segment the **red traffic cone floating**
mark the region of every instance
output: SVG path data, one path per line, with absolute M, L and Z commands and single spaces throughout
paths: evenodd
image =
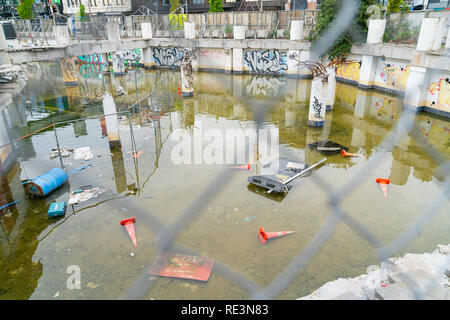
M 232 169 L 238 169 L 247 170 L 251 170 L 251 165 L 249 161 L 248 165 L 243 166 L 229 167 Z
M 361 154 L 349 153 L 348 153 L 343 149 L 342 148 L 341 155 L 343 157 L 357 157 L 362 156 Z
M 387 185 L 390 184 L 390 180 L 389 179 L 377 178 L 376 181 L 379 185 L 383 193 L 385 199 L 387 199 Z
M 125 227 L 133 243 L 134 247 L 137 247 L 137 243 L 135 233 L 134 224 L 136 220 L 135 216 L 130 218 L 125 219 L 121 221 L 120 220 L 120 224 Z
M 181 95 L 181 91 L 179 83 L 178 86 L 178 95 Z
M 133 154 L 132 156 L 133 158 L 137 158 L 143 154 L 143 151 L 139 151 L 139 152 Z
M 271 239 L 272 238 L 280 237 L 292 234 L 296 232 L 297 231 L 287 231 L 271 232 L 267 232 L 261 227 L 259 228 L 258 237 L 262 244 L 265 244 L 267 240 Z

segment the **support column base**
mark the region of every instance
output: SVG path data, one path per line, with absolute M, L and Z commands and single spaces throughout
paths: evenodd
M 324 121 L 314 121 L 308 120 L 308 126 L 317 127 L 323 127 L 324 123 Z

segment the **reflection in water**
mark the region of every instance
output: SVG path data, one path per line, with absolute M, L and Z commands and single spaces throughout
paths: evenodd
M 279 156 L 312 165 L 322 159 L 323 155 L 306 147 L 310 143 L 329 139 L 349 148 L 349 152 L 364 154 L 364 158 L 343 158 L 339 155 L 327 156 L 327 164 L 313 173 L 338 189 L 376 153 L 385 153 L 386 157 L 373 172 L 342 204 L 343 208 L 385 242 L 391 241 L 423 211 L 429 203 L 419 199 L 432 199 L 440 189 L 440 183 L 449 178 L 437 170 L 438 165 L 429 152 L 436 149 L 447 161 L 450 153 L 449 121 L 426 114 L 418 114 L 412 131 L 390 150 L 380 150 L 379 146 L 395 125 L 401 113 L 401 99 L 372 91 L 363 91 L 353 86 L 338 83 L 334 110 L 327 113 L 324 128 L 307 127 L 307 118 L 310 81 L 260 76 L 241 76 L 205 73 L 195 73 L 194 98 L 180 99 L 177 94 L 180 72 L 132 70 L 121 76 L 101 73 L 92 66 L 82 69 L 86 77 L 81 77 L 79 64 L 74 64 L 76 74 L 64 74 L 59 63 L 29 64 L 30 81 L 22 95 L 0 113 L 0 146 L 55 122 L 81 119 L 57 128 L 65 148 L 90 146 L 96 156 L 91 161 L 93 166 L 72 177 L 69 185 L 45 199 L 26 198 L 21 180 L 34 177 L 59 164 L 49 158 L 49 148 L 54 146 L 54 132 L 50 129 L 31 137 L 0 148 L 0 206 L 18 200 L 23 201 L 0 212 L 0 299 L 54 298 L 73 299 L 118 298 L 142 269 L 158 252 L 154 242 L 157 232 L 144 218 L 153 215 L 162 223 L 175 222 L 178 216 L 224 167 L 220 165 L 173 165 L 170 152 L 176 143 L 169 138 L 174 129 L 186 130 L 192 137 L 198 128 L 234 129 L 243 131 L 257 128 L 253 117 L 262 115 L 261 128 L 274 129 L 279 138 Z M 263 287 L 269 284 L 308 242 L 329 215 L 325 194 L 308 178 L 293 181 L 293 188 L 288 195 L 271 194 L 247 183 L 247 176 L 259 173 L 262 162 L 252 166 L 252 172 L 241 171 L 177 237 L 177 242 L 225 263 Z M 324 283 L 340 276 L 353 276 L 364 272 L 367 266 L 374 263 L 373 249 L 343 225 L 307 268 L 301 273 L 280 297 L 291 299 L 307 294 Z M 157 101 L 162 116 L 160 122 L 142 123 L 137 115 L 132 115 L 136 149 L 144 152 L 138 159 L 132 158 L 129 125 L 125 119 L 119 122 L 121 149 L 111 149 L 107 142 L 107 131 L 104 119 L 82 119 L 90 115 L 103 115 L 101 96 L 106 90 L 114 95 L 119 85 L 129 93 L 114 99 L 118 110 L 124 110 L 138 98 L 145 96 L 164 75 L 169 79 L 157 92 Z M 145 298 L 187 299 L 248 299 L 247 292 L 214 273 L 208 282 L 199 284 L 160 278 Z M 69 209 L 64 219 L 49 220 L 46 213 L 50 200 L 66 201 L 70 188 L 88 184 L 103 186 L 109 191 L 85 204 Z M 448 243 L 449 217 L 441 215 L 409 247 L 409 251 L 426 251 L 441 243 Z M 297 236 L 262 248 L 253 234 L 262 225 L 275 230 L 289 226 L 297 231 Z M 117 221 L 136 214 L 139 247 L 131 259 L 129 243 Z M 68 265 L 79 265 L 82 271 L 82 290 L 68 290 L 65 286 Z M 388 202 L 380 202 L 372 182 L 377 175 L 388 177 L 392 183 Z M 259 138 L 249 160 L 256 163 L 266 142 Z M 82 165 L 69 158 L 65 162 L 72 169 Z M 88 282 L 100 285 L 94 289 L 86 288 Z M 78 82 L 69 86 L 64 84 L 76 78 Z M 268 256 L 274 264 L 266 264 Z M 255 220 L 244 220 L 251 215 Z

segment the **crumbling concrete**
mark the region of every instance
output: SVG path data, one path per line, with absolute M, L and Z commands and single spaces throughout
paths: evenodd
M 21 66 L 11 65 L 2 65 L 0 68 L 0 109 L 12 103 L 12 98 L 21 92 L 28 82 L 28 78 L 25 70 Z
M 418 299 L 429 300 L 450 300 L 450 244 L 446 245 L 439 245 L 437 249 L 431 253 L 417 254 L 407 254 L 400 258 L 392 258 L 382 263 L 380 267 L 372 266 L 367 273 L 354 278 L 341 278 L 327 283 L 309 295 L 298 299 L 299 300 L 414 300 Z

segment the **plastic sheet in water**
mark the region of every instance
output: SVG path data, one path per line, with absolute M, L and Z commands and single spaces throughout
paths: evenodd
M 96 197 L 105 191 L 106 189 L 98 187 L 97 187 L 89 189 L 76 191 L 71 192 L 68 202 L 69 205 L 76 204 L 83 202 Z

